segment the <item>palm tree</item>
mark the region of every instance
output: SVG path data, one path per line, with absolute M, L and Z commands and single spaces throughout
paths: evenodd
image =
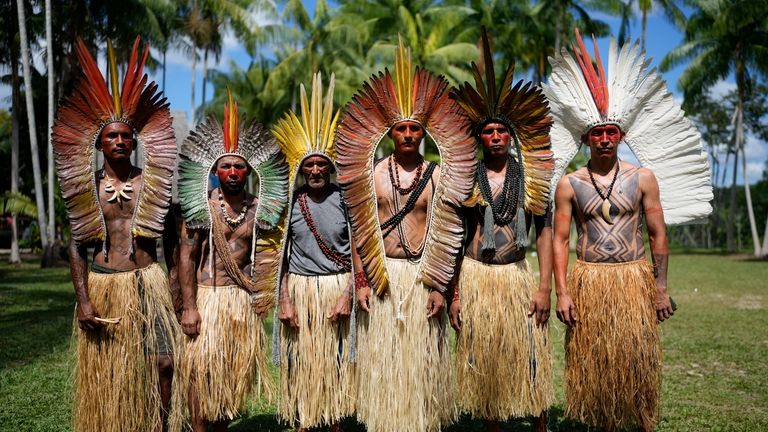
M 54 120 L 55 104 L 55 76 L 53 64 L 53 43 L 51 9 L 51 0 L 45 0 L 46 43 L 46 47 L 48 88 L 48 124 L 46 135 L 48 139 L 48 155 L 47 166 L 48 188 L 48 214 L 47 218 L 48 226 L 47 232 L 41 231 L 41 237 L 44 235 L 48 237 L 48 242 L 52 244 L 54 240 L 55 232 L 55 221 L 54 188 L 55 182 L 53 156 L 53 149 L 50 132 L 52 128 Z
M 23 71 L 27 113 L 34 180 L 35 198 L 37 207 L 38 221 L 41 237 L 41 244 L 44 250 L 47 250 L 48 244 L 46 216 L 39 157 L 33 100 L 33 93 L 31 73 L 31 67 L 26 27 L 25 8 L 23 0 L 17 0 L 17 8 Z
M 663 60 L 659 68 L 665 71 L 685 61 L 689 62 L 679 81 L 687 102 L 703 94 L 716 83 L 733 73 L 736 81 L 737 97 L 733 118 L 734 132 L 734 152 L 742 152 L 742 172 L 755 256 L 760 256 L 762 252 L 755 221 L 746 169 L 746 159 L 743 154 L 744 138 L 744 103 L 748 96 L 751 75 L 768 76 L 768 0 L 736 0 L 728 2 L 712 2 L 704 0 L 689 0 L 695 10 L 686 23 L 684 44 L 672 50 Z M 735 215 L 731 212 L 727 222 L 731 240 Z M 733 251 L 732 241 L 728 245 L 728 250 Z M 732 194 L 732 210 L 736 201 Z

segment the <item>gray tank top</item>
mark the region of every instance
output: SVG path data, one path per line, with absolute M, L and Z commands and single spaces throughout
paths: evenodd
M 326 257 L 321 250 L 315 237 L 308 227 L 296 198 L 294 198 L 291 206 L 289 239 L 290 243 L 288 272 L 306 276 L 324 275 L 345 272 L 338 265 Z M 332 185 L 332 192 L 323 202 L 317 203 L 307 197 L 307 207 L 323 240 L 331 249 L 344 256 L 350 257 L 350 243 L 346 209 L 342 201 L 340 189 L 337 185 Z

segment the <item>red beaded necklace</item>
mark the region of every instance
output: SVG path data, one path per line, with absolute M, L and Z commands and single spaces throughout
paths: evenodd
M 333 262 L 342 269 L 348 273 L 351 269 L 351 261 L 349 257 L 340 254 L 335 251 L 327 244 L 318 231 L 316 225 L 307 205 L 307 192 L 302 192 L 298 194 L 297 199 L 301 213 L 311 233 L 312 233 L 322 252 L 329 260 Z
M 412 192 L 416 187 L 421 177 L 423 166 L 423 160 L 419 162 L 411 185 L 405 188 L 401 187 L 399 176 L 398 165 L 393 153 L 388 159 L 388 167 L 390 180 L 394 188 L 402 195 L 406 195 Z

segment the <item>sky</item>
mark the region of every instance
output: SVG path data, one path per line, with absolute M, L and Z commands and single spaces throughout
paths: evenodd
M 172 111 L 185 111 L 188 122 L 191 117 L 191 59 L 180 52 L 169 52 L 167 56 L 166 81 L 164 87 L 160 68 L 150 74 L 150 78 L 157 81 L 160 87 L 165 89 Z M 654 13 L 648 17 L 648 25 L 646 45 L 647 54 L 652 59 L 651 66 L 656 67 L 664 56 L 672 49 L 680 44 L 683 38 L 682 32 L 669 23 L 661 13 Z M 251 61 L 250 57 L 232 33 L 225 36 L 221 57 L 218 62 L 209 58 L 208 67 L 227 73 L 232 61 L 246 70 Z M 768 156 L 768 143 L 762 142 L 751 136 L 747 136 L 746 150 L 747 158 L 747 172 L 750 184 L 760 179 Z M 682 101 L 682 93 L 678 87 L 677 82 L 686 65 L 682 65 L 661 74 L 678 101 Z M 718 83 L 711 91 L 715 95 L 722 95 L 736 87 L 732 76 Z M 611 26 L 613 35 L 618 34 L 621 19 L 596 12 L 593 17 L 606 22 Z M 10 105 L 10 87 L 0 84 L 0 108 L 8 109 Z M 198 107 L 202 93 L 202 62 L 198 61 L 195 95 Z M 639 39 L 641 31 L 639 18 L 631 23 L 630 37 Z M 44 58 L 41 52 L 33 54 L 33 59 L 38 70 L 45 71 Z M 607 53 L 609 41 L 608 37 L 597 40 L 601 53 Z M 311 15 L 314 10 L 314 0 L 303 1 Z M 209 101 L 213 96 L 213 87 L 209 84 L 206 90 L 206 97 Z M 626 147 L 621 157 L 627 160 L 634 159 Z M 102 57 L 99 62 L 104 71 L 104 61 Z M 153 56 L 160 58 L 160 52 L 153 52 Z M 738 178 L 741 183 L 742 175 L 739 167 Z

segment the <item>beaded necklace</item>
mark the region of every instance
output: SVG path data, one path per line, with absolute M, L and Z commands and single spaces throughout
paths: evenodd
M 417 179 L 418 181 L 416 186 L 403 207 L 389 219 L 380 224 L 380 228 L 383 230 L 390 228 L 383 234 L 384 238 L 395 227 L 400 225 L 405 216 L 412 211 L 419 197 L 425 188 L 436 166 L 435 162 L 430 162 L 422 177 Z
M 423 166 L 423 157 L 420 158 L 413 181 L 412 181 L 411 185 L 406 188 L 401 188 L 397 162 L 394 153 L 388 158 L 388 168 L 390 179 L 394 189 L 398 191 L 400 195 L 406 195 L 412 192 L 416 187 L 421 177 Z
M 248 208 L 247 203 L 247 199 L 244 197 L 239 214 L 236 218 L 231 218 L 225 207 L 225 202 L 220 188 L 218 192 L 219 202 L 220 206 L 222 215 L 224 219 L 230 227 L 235 228 L 239 226 L 245 219 Z
M 298 194 L 297 199 L 301 213 L 310 231 L 318 244 L 323 255 L 346 272 L 351 271 L 351 261 L 350 257 L 342 255 L 335 251 L 327 244 L 318 231 L 314 220 L 308 207 L 307 200 L 307 192 L 302 192 Z
M 493 199 L 492 191 L 488 179 L 487 168 L 484 163 L 479 164 L 477 173 L 477 177 L 479 188 L 484 198 L 492 210 L 495 224 L 502 226 L 509 224 L 515 217 L 518 204 L 519 194 L 519 188 L 515 187 L 520 176 L 520 167 L 511 155 L 508 155 L 507 162 L 507 166 L 502 191 L 497 201 Z

